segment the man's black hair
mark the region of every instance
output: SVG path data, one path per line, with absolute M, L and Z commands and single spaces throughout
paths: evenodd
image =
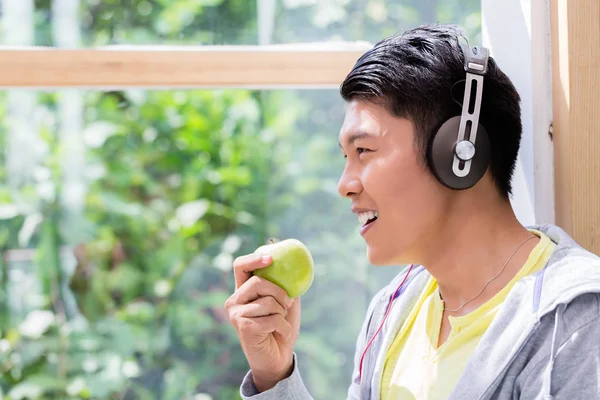
M 465 78 L 464 59 L 459 40 L 466 40 L 460 29 L 453 25 L 430 25 L 419 27 L 384 39 L 360 57 L 340 87 L 341 96 L 347 101 L 355 100 L 368 101 L 385 106 L 393 115 L 411 120 L 415 128 L 415 142 L 426 162 L 426 152 L 430 138 L 446 119 L 461 114 Z M 520 97 L 513 84 L 490 56 L 487 73 L 484 79 L 482 105 L 479 122 L 485 127 L 490 139 L 491 149 L 490 172 L 502 196 L 506 198 L 511 194 L 511 179 L 515 167 L 522 131 Z

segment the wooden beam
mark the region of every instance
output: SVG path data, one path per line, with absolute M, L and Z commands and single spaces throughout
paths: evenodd
M 600 2 L 596 0 L 580 0 L 574 1 L 556 0 L 550 1 L 551 13 L 551 29 L 553 68 L 553 100 L 555 155 L 555 184 L 556 218 L 557 223 L 572 235 L 575 240 L 594 253 L 600 254 Z
M 363 43 L 356 44 L 318 45 L 229 46 L 177 47 L 118 47 L 98 49 L 67 49 L 45 48 L 0 49 L 0 88 L 57 88 L 61 87 L 108 88 L 146 87 L 151 88 L 244 87 L 337 87 L 354 64 L 369 46 Z

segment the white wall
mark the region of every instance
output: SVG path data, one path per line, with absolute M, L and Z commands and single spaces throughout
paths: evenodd
M 513 182 L 514 190 L 512 203 L 518 218 L 525 225 L 537 223 L 554 223 L 553 149 L 548 133 L 552 118 L 550 32 L 548 0 L 482 0 L 482 35 L 483 45 L 489 48 L 492 56 L 497 60 L 499 66 L 513 81 L 522 99 L 523 139 Z

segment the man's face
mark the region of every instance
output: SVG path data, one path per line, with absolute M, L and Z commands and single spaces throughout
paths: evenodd
M 411 121 L 393 116 L 384 108 L 369 102 L 351 101 L 348 105 L 344 122 L 339 135 L 340 145 L 347 162 L 338 184 L 339 194 L 352 200 L 352 207 L 358 218 L 361 234 L 367 243 L 369 262 L 375 265 L 395 265 L 409 263 L 420 257 L 435 234 L 437 224 L 442 222 L 448 202 L 448 193 L 426 168 L 415 148 L 413 125 Z

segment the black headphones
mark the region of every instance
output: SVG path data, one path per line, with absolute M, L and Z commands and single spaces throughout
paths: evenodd
M 436 178 L 445 186 L 451 189 L 458 190 L 466 189 L 475 185 L 485 173 L 489 165 L 490 157 L 490 147 L 489 138 L 485 129 L 479 122 L 479 117 L 481 108 L 484 76 L 488 69 L 489 49 L 480 46 L 470 47 L 461 43 L 464 56 L 464 65 L 466 76 L 464 95 L 461 116 L 456 116 L 446 120 L 432 137 L 428 147 L 429 164 Z

